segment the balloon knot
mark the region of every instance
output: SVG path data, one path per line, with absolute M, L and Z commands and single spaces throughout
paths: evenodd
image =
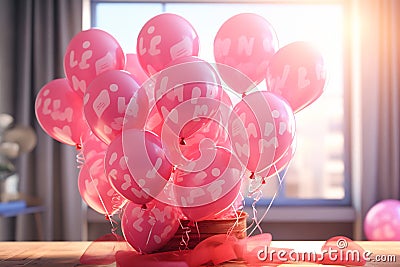
M 262 180 L 262 184 L 266 184 L 266 179 L 265 176 Z
M 243 98 L 247 95 L 246 94 L 244 91 L 242 94 L 242 98 Z
M 181 139 L 180 137 L 180 145 L 186 145 L 186 142 L 183 136 Z
M 146 204 L 143 204 L 141 208 L 143 210 L 147 210 L 147 208 Z
M 82 145 L 80 144 L 76 144 L 76 150 L 81 150 L 82 149 Z
M 256 173 L 252 172 L 249 178 L 252 179 L 254 179 L 255 178 L 255 174 Z

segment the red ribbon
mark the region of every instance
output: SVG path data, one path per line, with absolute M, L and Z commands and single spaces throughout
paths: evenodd
M 293 249 L 285 248 L 276 248 L 270 247 L 272 239 L 271 234 L 267 233 L 241 239 L 223 234 L 215 235 L 204 240 L 197 245 L 193 250 L 177 251 L 148 254 L 140 254 L 132 249 L 120 236 L 109 234 L 99 239 L 92 243 L 81 258 L 81 264 L 110 264 L 116 261 L 118 267 L 124 267 L 136 266 L 159 267 L 195 267 L 207 264 L 217 265 L 229 261 L 239 261 L 254 266 L 276 265 L 284 263 L 288 264 L 292 263 L 295 264 L 300 262 L 292 261 L 287 257 L 292 253 L 297 254 Z M 322 254 L 316 254 L 310 259 L 304 258 L 303 262 L 310 262 L 318 264 L 332 265 L 363 266 L 366 264 L 366 260 L 363 256 L 365 252 L 361 247 L 348 238 L 342 236 L 338 236 L 330 239 L 325 242 L 321 249 Z M 334 252 L 330 257 L 327 252 Z M 270 253 L 279 251 L 282 254 Z M 351 255 L 358 255 L 361 257 L 354 257 Z M 281 256 L 286 254 L 286 258 Z

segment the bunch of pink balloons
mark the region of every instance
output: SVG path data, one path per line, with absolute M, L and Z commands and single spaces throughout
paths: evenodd
M 295 152 L 295 112 L 312 103 L 322 92 L 325 77 L 322 58 L 310 45 L 300 42 L 291 44 L 278 50 L 277 37 L 270 23 L 258 15 L 245 13 L 233 17 L 223 24 L 215 37 L 214 48 L 216 64 L 211 64 L 198 57 L 199 39 L 195 30 L 187 20 L 175 14 L 161 14 L 149 20 L 143 27 L 137 39 L 137 54 L 124 54 L 116 39 L 106 32 L 98 29 L 90 29 L 79 33 L 69 43 L 64 59 L 65 78 L 53 80 L 44 86 L 37 95 L 35 108 L 38 121 L 46 133 L 60 142 L 78 147 L 83 158 L 78 181 L 78 188 L 83 200 L 96 211 L 110 216 L 122 210 L 122 228 L 125 238 L 135 249 L 144 253 L 153 252 L 167 243 L 179 226 L 179 219 L 198 221 L 217 218 L 237 206 L 243 179 L 256 176 L 269 177 L 287 167 Z M 254 89 L 264 78 L 269 86 L 267 92 Z M 236 94 L 241 100 L 234 105 L 229 94 Z

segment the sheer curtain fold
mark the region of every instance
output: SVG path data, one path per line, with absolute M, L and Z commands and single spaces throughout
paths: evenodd
M 75 148 L 60 144 L 45 134 L 38 124 L 35 115 L 34 104 L 37 93 L 45 84 L 54 79 L 64 77 L 63 66 L 64 53 L 71 38 L 81 30 L 82 16 L 82 0 L 6 0 L 8 5 L 12 7 L 13 14 L 9 19 L 8 28 L 3 30 L 10 31 L 14 38 L 9 41 L 14 50 L 10 68 L 4 68 L 9 76 L 13 78 L 13 85 L 6 90 L 15 91 L 2 101 L 13 103 L 11 111 L 16 118 L 16 123 L 34 126 L 38 135 L 38 144 L 33 152 L 20 158 L 17 163 L 20 177 L 20 191 L 26 194 L 39 197 L 47 209 L 43 214 L 44 240 L 81 240 L 81 198 L 78 192 L 77 183 L 78 170 L 75 159 L 76 153 Z M 23 216 L 18 218 L 16 230 L 16 240 L 33 240 L 38 238 L 32 217 Z
M 360 217 L 359 227 L 356 231 L 356 237 L 362 238 L 362 221 L 369 209 L 380 200 L 387 199 L 400 199 L 400 111 L 399 80 L 400 74 L 399 53 L 400 45 L 398 24 L 400 26 L 400 1 L 392 0 L 372 0 L 360 1 L 355 0 L 357 4 L 360 27 L 360 60 L 361 118 L 353 118 L 362 120 L 361 142 L 362 146 L 361 165 L 361 184 L 352 186 L 361 186 L 360 194 L 353 196 L 355 203 L 361 203 L 357 207 Z
M 380 120 L 379 127 L 380 131 L 378 137 L 380 146 L 379 147 L 380 153 L 377 178 L 378 199 L 392 198 L 396 199 L 400 199 L 400 186 L 399 182 L 400 178 L 400 139 L 399 132 L 400 122 L 399 117 L 400 109 L 398 80 L 400 72 L 400 66 L 397 64 L 398 60 L 398 52 L 400 44 L 398 41 L 398 26 L 400 22 L 397 14 L 393 13 L 393 10 L 400 11 L 398 1 L 384 1 L 382 4 L 382 14 L 384 14 L 381 21 L 382 29 L 380 39 L 381 43 L 380 52 L 381 56 L 380 67 L 380 78 L 381 82 L 380 89 L 380 99 L 379 106 Z

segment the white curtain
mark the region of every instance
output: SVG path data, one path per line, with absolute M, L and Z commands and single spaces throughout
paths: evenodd
M 380 200 L 387 199 L 400 199 L 400 98 L 399 94 L 400 60 L 399 56 L 400 42 L 399 38 L 400 12 L 400 1 L 392 0 L 371 0 L 361 1 L 353 1 L 352 23 L 354 27 L 351 33 L 352 47 L 350 55 L 353 59 L 352 78 L 352 108 L 354 116 L 352 120 L 352 141 L 353 203 L 357 210 L 358 219 L 356 223 L 355 234 L 357 239 L 363 238 L 362 223 L 367 211 Z

